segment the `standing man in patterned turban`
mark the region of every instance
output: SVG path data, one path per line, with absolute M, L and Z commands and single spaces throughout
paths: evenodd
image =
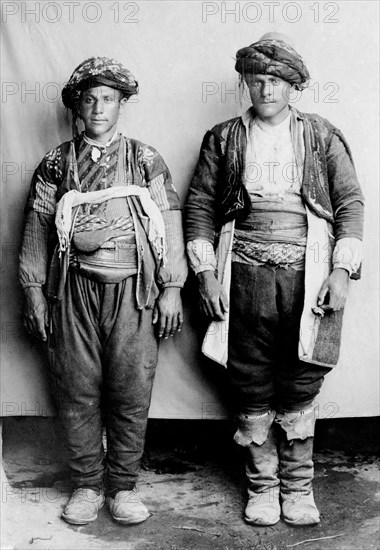
M 105 500 L 104 487 L 111 514 L 116 521 L 127 524 L 139 523 L 149 518 L 149 512 L 136 493 L 139 465 L 143 450 L 152 386 L 156 367 L 159 338 L 167 338 L 181 330 L 183 319 L 180 291 L 187 275 L 179 200 L 166 164 L 154 148 L 124 136 L 117 131 L 118 118 L 129 98 L 138 92 L 138 83 L 130 72 L 112 58 L 90 58 L 79 65 L 62 91 L 63 103 L 73 114 L 74 138 L 47 153 L 34 173 L 26 207 L 27 216 L 20 261 L 20 280 L 25 293 L 25 326 L 31 334 L 47 343 L 48 354 L 56 403 L 67 436 L 70 468 L 75 489 L 61 516 L 69 523 L 84 524 L 94 521 Z M 107 434 L 107 453 L 103 450 L 102 435 L 103 424 Z M 78 133 L 77 118 L 84 122 L 84 132 Z
M 285 521 L 294 525 L 312 525 L 320 521 L 312 490 L 313 469 L 312 454 L 316 408 L 314 400 L 320 389 L 325 375 L 337 363 L 343 311 L 350 279 L 358 279 L 363 228 L 363 199 L 348 145 L 341 132 L 329 122 L 318 115 L 302 113 L 289 105 L 290 91 L 304 89 L 309 79 L 309 72 L 288 38 L 277 33 L 268 33 L 255 43 L 237 52 L 236 69 L 249 90 L 252 106 L 242 116 L 219 124 L 206 133 L 186 203 L 186 235 L 188 256 L 198 279 L 202 310 L 212 323 L 203 343 L 203 353 L 226 366 L 237 417 L 236 443 L 245 447 L 248 500 L 244 520 L 255 525 L 273 525 L 279 521 L 281 513 Z

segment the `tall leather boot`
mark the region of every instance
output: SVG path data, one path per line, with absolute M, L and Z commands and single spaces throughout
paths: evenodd
M 320 520 L 319 512 L 314 501 L 312 483 L 314 476 L 314 465 L 312 460 L 315 419 L 314 406 L 307 410 L 294 413 L 285 413 L 281 415 L 277 414 L 276 420 L 283 429 L 280 439 L 279 448 L 280 468 L 279 472 L 280 482 L 280 496 L 283 519 L 289 524 L 302 526 L 318 524 Z
M 274 410 L 263 415 L 255 416 L 239 415 L 238 428 L 234 438 L 237 443 L 246 447 L 247 456 L 246 461 L 246 474 L 248 485 L 248 500 L 244 517 L 246 522 L 260 526 L 267 526 L 276 524 L 280 520 L 279 485 L 279 480 L 277 475 L 279 462 L 273 428 Z

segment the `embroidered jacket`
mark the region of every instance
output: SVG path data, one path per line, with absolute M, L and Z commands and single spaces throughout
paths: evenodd
M 244 184 L 245 162 L 247 142 L 246 131 L 240 116 L 217 125 L 205 135 L 201 148 L 200 156 L 190 188 L 186 204 L 186 241 L 201 239 L 213 243 L 223 224 L 234 219 L 244 219 L 250 210 L 251 202 Z M 303 125 L 304 148 L 305 153 L 301 193 L 305 203 L 313 213 L 327 221 L 332 226 L 335 239 L 352 238 L 361 240 L 363 236 L 363 196 L 357 179 L 350 149 L 342 133 L 327 120 L 315 114 L 308 114 L 292 109 L 292 113 Z M 358 272 L 350 274 L 352 278 L 359 278 Z
M 292 140 L 297 150 L 297 139 L 302 140 L 303 156 L 303 174 L 301 192 L 307 213 L 308 229 L 305 276 L 305 297 L 300 329 L 299 358 L 304 361 L 332 367 L 338 362 L 342 321 L 342 311 L 333 312 L 320 320 L 313 316 L 311 308 L 316 305 L 317 296 L 322 284 L 332 267 L 345 267 L 352 278 L 360 278 L 360 246 L 363 234 L 363 196 L 356 175 L 349 147 L 341 132 L 325 119 L 315 114 L 303 114 L 291 108 L 291 128 Z M 239 117 L 219 124 L 206 134 L 202 144 L 199 160 L 190 188 L 185 208 L 186 218 L 186 237 L 190 262 L 195 272 L 217 269 L 218 278 L 229 295 L 231 254 L 235 220 L 244 219 L 250 211 L 251 202 L 244 184 L 247 138 L 243 120 Z M 223 322 L 213 322 L 210 326 L 202 348 L 205 354 L 222 364 L 227 365 L 228 332 L 229 315 Z M 316 255 L 316 244 L 320 248 Z
M 23 287 L 38 286 L 46 289 L 49 265 L 57 239 L 54 217 L 57 203 L 64 194 L 72 189 L 77 189 L 78 184 L 74 177 L 73 157 L 71 150 L 73 143 L 77 162 L 77 168 L 82 192 L 99 190 L 112 186 L 120 175 L 117 174 L 119 145 L 121 139 L 125 140 L 126 151 L 125 168 L 126 166 L 125 183 L 146 187 L 162 214 L 165 224 L 167 251 L 167 262 L 158 266 L 147 243 L 144 248 L 145 262 L 153 272 L 148 276 L 155 286 L 148 291 L 141 277 L 141 257 L 139 263 L 140 270 L 138 279 L 141 283 L 137 293 L 138 303 L 152 307 L 152 300 L 157 294 L 157 287 L 183 286 L 187 275 L 187 266 L 183 243 L 181 213 L 179 199 L 172 182 L 170 173 L 164 161 L 154 148 L 135 140 L 118 135 L 116 139 L 104 153 L 102 158 L 98 159 L 91 158 L 91 147 L 81 135 L 73 141 L 66 142 L 46 154 L 33 176 L 26 207 L 27 216 L 23 242 L 20 258 L 20 282 Z

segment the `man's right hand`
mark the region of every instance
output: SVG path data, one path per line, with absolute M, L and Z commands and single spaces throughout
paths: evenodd
M 25 294 L 24 319 L 24 325 L 29 333 L 35 337 L 44 341 L 48 340 L 47 339 L 48 313 L 48 308 L 46 300 L 42 290 L 40 287 L 28 287 L 24 290 Z
M 217 321 L 225 320 L 225 317 L 228 310 L 228 299 L 224 289 L 220 282 L 217 279 L 213 271 L 204 271 L 197 274 L 197 276 L 199 283 L 199 288 L 201 299 L 201 307 L 205 315 L 213 320 L 219 320 Z

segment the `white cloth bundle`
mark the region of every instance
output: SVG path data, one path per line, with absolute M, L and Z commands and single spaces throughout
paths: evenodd
M 72 226 L 72 208 L 86 203 L 93 204 L 98 204 L 111 199 L 131 196 L 135 196 L 139 197 L 142 207 L 149 220 L 149 230 L 148 239 L 155 247 L 158 253 L 160 259 L 164 258 L 165 252 L 165 227 L 162 215 L 158 207 L 151 197 L 148 188 L 133 185 L 127 186 L 115 186 L 104 190 L 82 193 L 76 190 L 72 190 L 66 193 L 57 204 L 55 220 L 61 252 L 67 251 L 70 241 L 70 234 Z

